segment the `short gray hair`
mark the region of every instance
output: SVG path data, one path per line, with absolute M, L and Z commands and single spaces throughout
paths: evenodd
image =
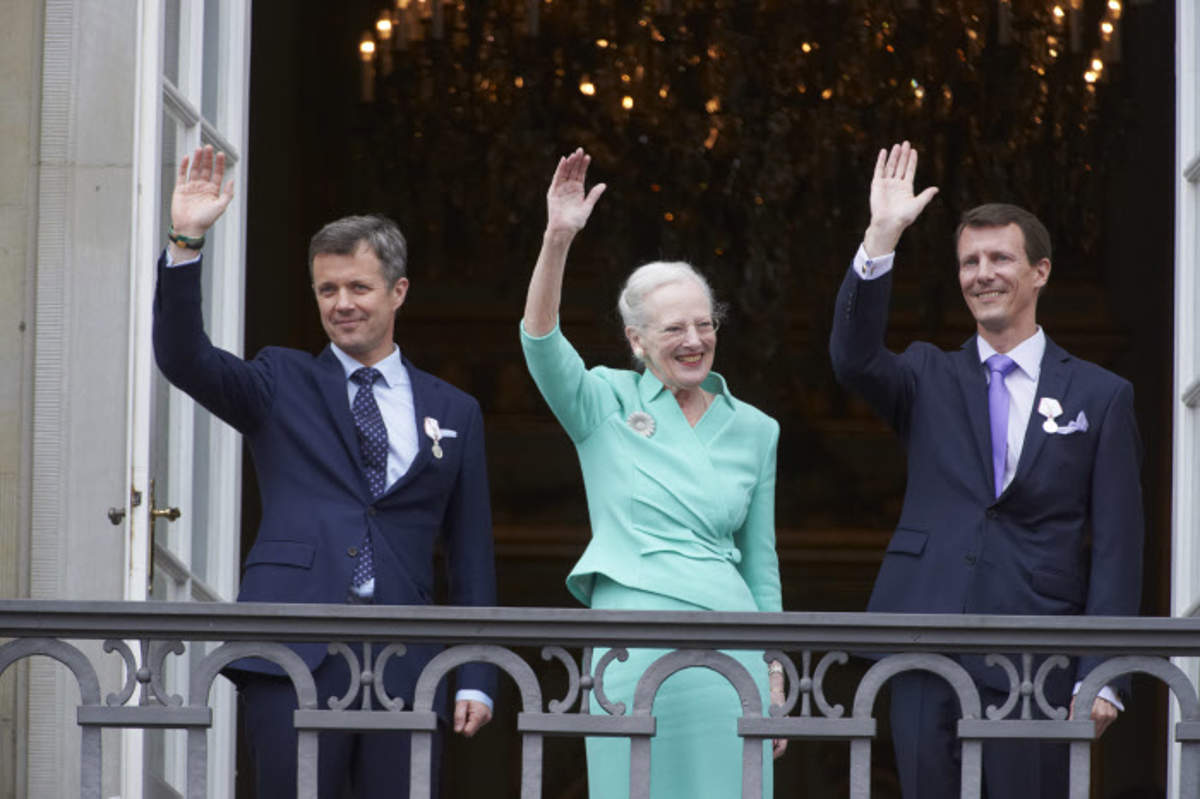
M 645 300 L 654 291 L 662 286 L 689 281 L 693 281 L 702 288 L 708 300 L 711 314 L 718 322 L 723 311 L 714 300 L 711 288 L 706 279 L 689 264 L 682 262 L 670 262 L 656 261 L 639 266 L 630 274 L 621 290 L 618 300 L 618 310 L 625 326 L 642 329 L 648 321 L 645 317 Z
M 397 280 L 406 276 L 407 246 L 405 238 L 395 222 L 380 214 L 344 217 L 326 224 L 310 240 L 308 259 L 310 281 L 313 277 L 313 263 L 316 256 L 324 254 L 349 255 L 356 253 L 362 244 L 366 244 L 380 261 L 382 272 L 388 287 L 394 286 Z

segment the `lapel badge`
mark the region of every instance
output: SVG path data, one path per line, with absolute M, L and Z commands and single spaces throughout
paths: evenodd
M 433 440 L 433 444 L 431 450 L 434 457 L 440 459 L 442 458 L 444 453 L 440 443 L 443 434 L 441 429 L 437 420 L 432 417 L 425 417 L 424 422 L 424 430 L 427 436 Z
M 1057 432 L 1059 427 L 1055 419 L 1063 413 L 1062 407 L 1058 400 L 1050 397 L 1042 397 L 1038 406 L 1038 413 L 1046 417 L 1042 427 L 1047 434 L 1053 434 Z
M 634 411 L 628 417 L 626 421 L 627 425 L 636 433 L 648 438 L 654 434 L 656 426 L 654 418 L 649 414 L 643 411 Z

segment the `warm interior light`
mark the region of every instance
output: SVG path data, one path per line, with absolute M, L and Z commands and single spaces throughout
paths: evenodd
M 371 57 L 375 52 L 376 48 L 375 41 L 368 39 L 364 39 L 360 44 L 359 48 L 362 55 L 367 58 Z
M 806 54 L 811 52 L 813 48 L 811 44 L 807 42 L 803 42 L 801 46 L 801 50 Z
M 1090 70 L 1084 73 L 1084 78 L 1086 82 L 1090 84 L 1095 83 L 1099 76 L 1097 72 L 1092 70 Z
M 1057 5 L 1052 8 L 1052 13 L 1056 20 L 1061 21 L 1065 16 L 1065 10 L 1061 6 Z
M 1104 67 L 1103 61 L 1098 58 L 1094 58 L 1091 62 L 1091 66 L 1092 70 L 1098 73 L 1102 71 Z
M 633 108 L 634 104 L 634 99 L 628 95 L 624 95 L 621 101 L 621 104 L 624 109 L 629 110 Z
M 720 109 L 720 100 L 716 96 L 706 101 L 705 106 L 707 112 L 711 114 L 717 113 Z
M 589 80 L 586 78 L 580 82 L 579 87 L 580 92 L 587 96 L 593 96 L 596 90 L 595 85 Z
M 391 19 L 387 17 L 381 17 L 376 23 L 376 28 L 382 38 L 386 39 L 391 35 L 393 28 Z
M 1114 32 L 1114 26 L 1111 22 L 1107 21 L 1102 22 L 1100 26 L 1101 31 L 1104 35 L 1109 36 Z

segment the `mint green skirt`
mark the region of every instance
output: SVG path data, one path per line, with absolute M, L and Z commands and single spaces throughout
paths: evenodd
M 651 799 L 737 799 L 741 797 L 743 740 L 736 734 L 737 720 L 743 712 L 735 688 L 722 676 L 707 668 L 695 667 L 675 673 L 661 684 L 651 712 L 656 720 L 656 734 L 651 740 Z M 590 799 L 626 799 L 629 795 L 630 739 L 588 737 L 586 743 Z M 591 607 L 600 610 L 708 610 L 671 597 L 631 588 L 596 574 Z M 612 660 L 606 669 L 603 684 L 609 702 L 625 702 L 626 714 L 632 714 L 634 689 L 644 670 L 669 649 L 630 649 L 627 661 Z M 724 651 L 743 665 L 758 684 L 764 714 L 769 704 L 766 664 L 760 651 Z M 763 745 L 763 797 L 773 797 L 773 767 L 771 743 L 767 740 Z M 720 610 L 741 611 L 757 609 L 747 588 L 744 597 L 725 597 Z M 591 714 L 607 714 L 591 694 Z M 593 669 L 608 650 L 598 647 L 593 654 Z

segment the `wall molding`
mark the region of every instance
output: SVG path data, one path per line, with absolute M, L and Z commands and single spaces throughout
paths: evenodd
M 69 375 L 66 365 L 69 342 L 67 315 L 70 287 L 66 278 L 69 261 L 69 202 L 73 189 L 72 173 L 68 166 L 75 135 L 74 98 L 77 92 L 76 31 L 79 0 L 45 0 L 40 107 L 36 257 L 34 273 L 34 336 L 29 591 L 32 598 L 60 597 L 67 504 L 65 498 L 66 439 L 63 433 L 67 422 L 66 397 Z M 66 690 L 60 669 L 41 659 L 30 664 L 29 677 L 27 786 L 30 796 L 59 796 L 63 786 L 62 716 Z

